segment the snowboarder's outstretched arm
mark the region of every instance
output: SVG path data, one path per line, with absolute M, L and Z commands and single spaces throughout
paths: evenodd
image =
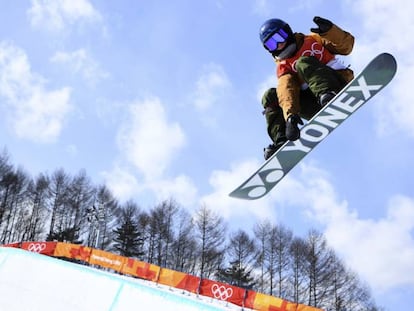
M 338 26 L 334 24 L 330 21 L 326 19 L 317 16 L 312 20 L 319 26 L 316 28 L 311 28 L 312 33 L 313 32 L 312 36 L 317 40 L 324 46 L 333 54 L 346 55 L 350 54 L 353 48 L 354 42 L 354 36 L 350 33 L 342 29 Z

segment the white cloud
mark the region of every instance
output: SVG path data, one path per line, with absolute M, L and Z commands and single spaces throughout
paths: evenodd
M 112 170 L 108 172 L 106 171 L 101 173 L 105 181 L 105 184 L 110 188 L 113 193 L 115 197 L 122 201 L 126 201 L 131 199 L 135 194 L 139 193 L 142 188 L 138 182 L 137 178 L 127 169 L 121 167 L 116 165 Z
M 158 98 L 151 98 L 141 101 L 137 101 L 129 106 L 128 117 L 123 123 L 118 134 L 118 142 L 119 148 L 128 161 L 134 165 L 145 177 L 146 180 L 152 180 L 157 179 L 162 176 L 172 159 L 179 149 L 183 147 L 185 143 L 185 136 L 183 131 L 178 123 L 169 121 L 164 107 Z
M 196 87 L 194 103 L 195 107 L 200 111 L 205 111 L 212 108 L 229 88 L 231 84 L 223 68 L 216 64 L 212 63 L 204 66 L 203 71 L 196 83 Z
M 102 173 L 106 182 L 115 195 L 122 200 L 127 200 L 136 196 L 149 197 L 153 200 L 162 201 L 173 197 L 181 203 L 190 206 L 196 202 L 197 194 L 197 189 L 190 178 L 184 175 L 169 177 L 166 172 L 174 158 L 187 141 L 180 124 L 168 120 L 167 113 L 159 98 L 153 97 L 132 103 L 127 108 L 127 118 L 123 120 L 118 132 L 117 138 L 120 155 L 112 171 Z M 137 175 L 143 175 L 139 180 Z
M 87 83 L 94 85 L 101 80 L 109 77 L 109 74 L 105 72 L 101 69 L 99 64 L 91 57 L 85 49 L 79 49 L 72 52 L 68 52 L 60 51 L 55 53 L 51 58 L 51 62 L 58 63 L 62 64 L 67 66 L 72 73 L 76 74 L 80 74 Z
M 151 189 L 154 194 L 156 195 L 157 201 L 162 201 L 171 198 L 173 198 L 179 202 L 184 206 L 192 206 L 196 203 L 197 193 L 197 188 L 189 177 L 184 175 L 180 175 L 176 177 L 171 179 L 163 179 L 158 181 L 154 181 L 146 185 Z
M 230 171 L 213 171 L 209 179 L 209 182 L 213 189 L 211 194 L 203 196 L 200 201 L 211 209 L 217 212 L 226 219 L 234 219 L 236 217 L 248 219 L 249 221 L 259 219 L 271 219 L 276 217 L 276 213 L 272 207 L 273 196 L 269 195 L 256 201 L 249 201 L 241 200 L 229 197 L 229 193 L 238 186 L 251 174 L 259 167 L 260 163 L 254 159 L 232 164 Z
M 327 178 L 326 173 L 316 168 L 308 166 L 302 166 L 302 174 L 298 184 L 293 187 L 291 193 L 302 193 L 301 197 L 286 195 L 291 200 L 291 204 L 296 204 L 305 208 L 310 218 L 315 219 L 325 227 L 325 234 L 329 243 L 362 278 L 369 283 L 374 290 L 386 290 L 401 285 L 414 285 L 414 238 L 412 234 L 414 227 L 414 199 L 397 195 L 390 199 L 387 213 L 384 217 L 377 219 L 364 219 L 344 201 L 340 201 L 334 188 Z
M 386 216 L 378 220 L 370 219 L 359 219 L 357 213 L 348 211 L 345 205 L 337 206 L 330 212 L 324 211 L 330 219 L 321 219 L 327 222 L 326 236 L 329 242 L 341 253 L 346 257 L 346 261 L 375 289 L 384 290 L 403 285 L 414 286 L 414 240 L 411 233 L 414 228 L 414 199 L 396 195 L 390 200 Z
M 27 12 L 29 18 L 32 26 L 37 27 L 44 28 L 51 31 L 60 31 L 69 25 L 71 25 L 79 21 L 95 22 L 101 20 L 100 14 L 88 0 L 31 0 L 32 5 Z
M 123 163 L 124 167 L 119 164 L 115 165 L 111 171 L 105 171 L 101 173 L 106 183 L 113 193 L 119 200 L 124 202 L 133 198 L 139 196 L 141 200 L 146 196 L 158 202 L 172 198 L 173 198 L 185 206 L 191 206 L 196 203 L 197 193 L 197 189 L 190 178 L 188 176 L 182 175 L 169 179 L 161 176 L 157 179 L 147 180 L 139 180 L 135 173 L 135 169 Z
M 393 131 L 402 131 L 414 138 L 414 109 L 409 97 L 407 97 L 407 90 L 411 89 L 411 77 L 414 70 L 414 62 L 411 56 L 411 52 L 414 48 L 414 40 L 412 40 L 411 35 L 413 29 L 412 14 L 414 10 L 414 2 L 407 0 L 386 1 L 369 0 L 361 2 L 348 1 L 348 4 L 359 17 L 363 26 L 357 38 L 354 52 L 352 54 L 353 60 L 353 64 L 361 68 L 373 56 L 381 52 L 390 52 L 396 57 L 398 65 L 397 75 L 387 88 L 391 93 L 390 97 L 381 101 L 380 107 L 377 111 L 378 127 L 378 132 L 382 134 L 394 135 Z
M 9 117 L 8 121 L 18 137 L 40 142 L 52 142 L 56 140 L 60 133 L 64 122 L 71 108 L 69 101 L 71 90 L 67 87 L 50 91 L 45 89 L 45 79 L 31 71 L 30 64 L 24 51 L 10 43 L 0 42 L 0 95 L 7 99 L 7 105 L 6 109 Z

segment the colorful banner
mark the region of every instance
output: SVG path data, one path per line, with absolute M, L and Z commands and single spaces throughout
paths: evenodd
M 245 291 L 244 289 L 234 286 L 219 282 L 206 279 L 202 279 L 200 287 L 200 295 L 212 297 L 213 298 L 230 302 L 240 306 L 242 306 L 244 301 Z
M 247 296 L 245 302 L 245 306 L 252 309 L 256 310 L 271 311 L 287 311 L 286 307 L 288 302 L 280 298 L 277 298 L 272 296 L 259 293 L 252 291 L 248 291 Z
M 33 252 L 50 256 L 53 256 L 57 243 L 58 242 L 22 242 L 20 248 Z
M 91 253 L 89 258 L 89 262 L 90 264 L 99 265 L 99 266 L 112 269 L 116 271 L 121 271 L 122 268 L 127 258 L 115 254 L 100 250 L 96 249 L 93 249 Z
M 192 275 L 188 275 L 188 273 L 185 277 L 176 287 L 182 289 L 189 291 L 189 292 L 198 294 L 200 284 L 201 280 L 200 278 Z
M 80 260 L 86 262 L 88 262 L 92 251 L 92 248 L 82 246 L 82 245 L 59 242 L 58 242 L 55 249 L 54 256 L 57 257 L 65 257 L 67 258 Z
M 291 302 L 288 302 L 286 308 L 287 311 L 322 311 L 321 309 L 305 305 Z
M 197 293 L 200 283 L 200 278 L 181 272 L 176 271 L 168 269 L 162 268 L 159 276 L 158 283 L 165 285 L 170 286 L 181 289 L 186 290 L 193 293 Z
M 136 271 L 138 264 L 139 261 L 131 258 L 127 258 L 121 270 L 121 273 L 134 276 L 137 276 Z
M 157 282 L 159 275 L 160 271 L 160 267 L 152 264 L 147 263 L 137 260 L 129 258 L 125 261 L 125 263 L 121 271 L 123 273 L 139 277 L 148 280 L 152 281 Z
M 156 265 L 151 264 L 139 261 L 138 262 L 136 272 L 138 277 L 155 282 L 157 282 L 160 271 L 160 267 Z
M 20 242 L 16 242 L 14 243 L 7 244 L 1 245 L 0 246 L 1 247 L 5 247 L 16 248 L 20 248 L 20 244 L 21 244 Z

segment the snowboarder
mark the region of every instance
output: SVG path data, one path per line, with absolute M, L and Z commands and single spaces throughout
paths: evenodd
M 278 83 L 277 87 L 268 89 L 262 97 L 263 113 L 266 119 L 268 133 L 273 143 L 264 149 L 264 156 L 266 160 L 273 154 L 288 140 L 294 141 L 300 138 L 300 131 L 298 124 L 304 125 L 301 118 L 308 120 L 313 116 L 337 94 L 347 83 L 353 79 L 353 71 L 339 60 L 336 55 L 349 55 L 353 48 L 354 38 L 350 33 L 343 30 L 329 20 L 315 16 L 313 20 L 317 27 L 310 29 L 312 34 L 294 33 L 288 23 L 278 19 L 269 19 L 260 27 L 260 39 L 264 47 L 273 57 L 276 63 Z

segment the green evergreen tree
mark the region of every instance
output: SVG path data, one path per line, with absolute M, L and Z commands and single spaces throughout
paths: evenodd
M 247 289 L 251 289 L 255 284 L 254 279 L 251 275 L 251 272 L 238 261 L 230 262 L 231 266 L 225 269 L 219 269 L 217 275 L 218 279 L 222 282 L 226 283 L 243 288 Z
M 140 258 L 144 254 L 143 249 L 144 239 L 138 223 L 138 209 L 136 205 L 132 202 L 128 202 L 124 208 L 122 208 L 119 222 L 119 226 L 113 231 L 114 235 L 114 243 L 113 247 L 121 256 L 130 257 Z

